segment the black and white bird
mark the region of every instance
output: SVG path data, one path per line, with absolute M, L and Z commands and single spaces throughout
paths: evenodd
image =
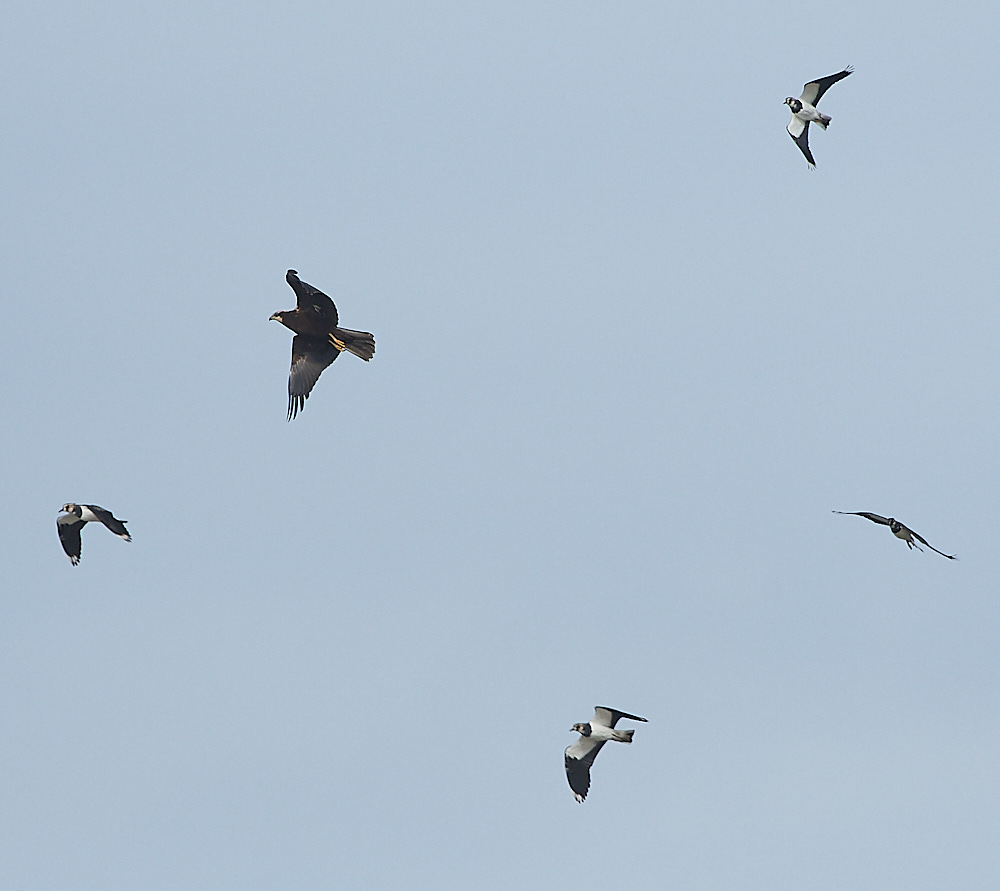
M 293 419 L 301 409 L 322 372 L 345 350 L 368 362 L 375 354 L 375 342 L 372 334 L 340 327 L 337 308 L 328 296 L 311 285 L 299 279 L 296 270 L 291 269 L 286 272 L 286 281 L 296 294 L 297 306 L 292 310 L 275 312 L 269 319 L 278 321 L 297 334 L 292 341 L 291 365 L 288 381 L 288 406 L 287 421 Z
M 565 749 L 564 758 L 567 777 L 571 789 L 577 801 L 581 803 L 585 800 L 590 786 L 590 769 L 598 753 L 607 741 L 613 741 L 631 744 L 634 733 L 633 729 L 618 731 L 614 729 L 619 719 L 623 718 L 646 723 L 646 718 L 640 717 L 598 705 L 590 722 L 574 724 L 570 730 L 580 732 L 580 737 Z
M 815 168 L 815 162 L 808 143 L 809 123 L 815 123 L 825 130 L 831 121 L 831 117 L 820 112 L 815 108 L 820 99 L 833 84 L 845 78 L 852 73 L 853 68 L 849 67 L 841 72 L 804 84 L 802 95 L 798 99 L 789 96 L 785 100 L 793 115 L 787 127 L 788 133 L 801 150 L 811 168 Z
M 925 539 L 894 518 L 886 518 L 870 512 L 850 512 L 832 511 L 835 513 L 845 515 L 857 515 L 868 519 L 878 524 L 888 526 L 893 534 L 905 542 L 911 549 L 915 547 L 919 550 L 924 550 L 914 542 L 914 538 L 937 553 L 951 560 L 957 559 L 956 555 L 948 555 L 931 546 Z
M 78 564 L 81 554 L 81 531 L 88 522 L 100 522 L 116 535 L 128 542 L 132 541 L 130 535 L 124 524 L 126 521 L 115 518 L 111 512 L 99 506 L 83 504 L 65 503 L 60 510 L 66 513 L 57 518 L 57 530 L 62 547 L 74 566 Z

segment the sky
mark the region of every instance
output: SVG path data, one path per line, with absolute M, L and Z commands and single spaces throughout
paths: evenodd
M 687 889 L 993 889 L 1000 885 L 1000 603 L 993 517 L 1000 499 L 996 280 L 998 118 L 989 112 L 1000 13 L 995 4 L 843 3 L 816 14 L 798 4 L 490 3 L 83 4 L 13 0 L 0 31 L 3 121 L 0 144 L 4 511 L 0 512 L 0 886 L 44 889 L 579 888 L 581 883 Z M 374 332 L 378 352 L 369 364 L 347 354 L 326 370 L 298 418 L 285 422 L 291 332 L 267 318 L 294 305 L 286 268 L 333 297 L 345 327 Z M 567 788 L 561 753 L 598 704 L 645 716 L 631 746 L 605 746 L 584 805 Z M 833 124 L 811 134 L 813 172 L 786 133 L 785 96 L 850 64 L 856 69 L 821 101 Z M 62 554 L 53 522 L 65 501 L 100 504 L 129 522 L 131 544 L 88 525 L 79 567 Z M 883 527 L 832 510 L 894 515 L 958 561 L 910 550 Z

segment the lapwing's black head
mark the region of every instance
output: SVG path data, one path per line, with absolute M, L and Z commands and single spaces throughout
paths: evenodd
M 571 727 L 571 731 L 576 731 L 580 733 L 585 737 L 589 737 L 591 734 L 591 725 L 589 723 L 576 723 Z
M 77 505 L 74 503 L 65 503 L 60 509 L 61 512 L 72 513 L 77 513 Z
M 800 100 L 792 97 L 787 97 L 785 102 L 791 109 L 792 113 L 796 113 L 800 112 L 802 108 L 802 104 Z

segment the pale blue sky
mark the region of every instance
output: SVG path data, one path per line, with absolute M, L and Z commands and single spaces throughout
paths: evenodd
M 2 200 L 4 491 L 0 615 L 0 886 L 22 889 L 579 888 L 580 882 L 682 889 L 993 889 L 1000 885 L 1000 609 L 994 523 L 999 485 L 996 117 L 989 113 L 1000 14 L 995 4 L 843 3 L 814 15 L 800 4 L 419 3 L 93 5 L 13 2 L 0 29 Z M 346 355 L 326 371 L 298 419 L 285 423 L 291 333 L 267 317 L 294 304 L 286 268 L 333 296 L 345 326 L 374 332 L 378 353 L 368 365 Z M 573 802 L 561 754 L 596 703 L 646 715 L 632 746 L 604 749 L 585 805 Z M 822 99 L 832 127 L 812 135 L 814 173 L 786 134 L 785 96 L 851 63 L 857 70 Z M 131 545 L 88 526 L 81 565 L 71 568 L 55 537 L 57 508 L 67 500 L 101 504 L 130 522 Z M 885 529 L 831 509 L 895 515 L 960 562 L 910 551 Z

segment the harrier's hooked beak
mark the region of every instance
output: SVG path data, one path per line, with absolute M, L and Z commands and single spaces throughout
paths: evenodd
M 280 313 L 275 313 L 268 319 L 271 320 L 276 320 L 280 321 Z

